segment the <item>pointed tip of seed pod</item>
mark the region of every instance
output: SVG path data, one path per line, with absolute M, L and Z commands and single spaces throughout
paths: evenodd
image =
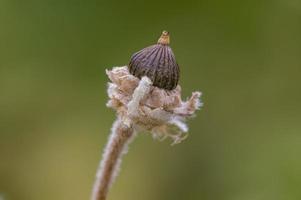
M 169 45 L 170 41 L 170 39 L 169 32 L 164 30 L 161 35 L 158 41 L 158 44 L 167 45 Z

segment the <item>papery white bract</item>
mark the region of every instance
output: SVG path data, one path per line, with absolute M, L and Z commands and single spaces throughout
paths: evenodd
M 111 81 L 108 85 L 108 93 L 109 99 L 107 106 L 116 110 L 118 115 L 123 121 L 125 125 L 133 127 L 137 131 L 148 131 L 152 133 L 155 138 L 164 139 L 167 137 L 173 138 L 173 144 L 179 143 L 187 137 L 188 128 L 185 122 L 186 119 L 193 116 L 196 110 L 202 106 L 200 100 L 201 92 L 193 92 L 191 97 L 186 101 L 182 101 L 181 96 L 181 89 L 179 85 L 173 91 L 167 91 L 154 86 L 153 87 L 150 78 L 144 77 L 141 80 L 129 73 L 127 66 L 115 67 L 111 70 L 106 70 L 107 75 Z

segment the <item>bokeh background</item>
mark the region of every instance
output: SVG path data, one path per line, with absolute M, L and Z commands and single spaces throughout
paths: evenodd
M 301 200 L 301 79 L 301 2 L 297 0 L 252 0 L 248 1 L 232 0 L 141 1 L 51 0 L 0 0 L 0 200 L 78 200 L 89 199 L 96 169 L 115 115 L 113 111 L 105 107 L 107 78 L 104 71 L 108 68 L 127 64 L 132 53 L 156 42 L 162 30 L 167 29 L 171 34 L 171 44 L 181 68 L 181 85 L 185 97 L 195 90 L 202 90 L 204 107 L 193 120 L 189 121 L 190 130 L 188 139 L 176 146 L 170 146 L 171 141 L 157 142 L 147 133 L 141 133 L 131 145 L 122 165 L 122 170 L 109 195 L 109 199 L 136 200 L 173 200 L 178 199 L 195 200 Z

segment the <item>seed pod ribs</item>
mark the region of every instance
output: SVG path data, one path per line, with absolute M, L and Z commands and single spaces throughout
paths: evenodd
M 154 86 L 164 89 L 169 90 L 173 90 L 177 86 L 179 79 L 179 67 L 177 63 L 174 55 L 169 45 L 169 32 L 164 31 L 159 39 L 157 44 L 147 47 L 133 54 L 130 61 L 129 66 L 129 70 L 131 74 L 139 78 L 146 76 L 152 80 Z

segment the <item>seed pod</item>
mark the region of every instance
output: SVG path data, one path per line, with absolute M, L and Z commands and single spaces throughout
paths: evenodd
M 177 86 L 179 78 L 179 67 L 176 61 L 172 50 L 169 46 L 169 33 L 166 31 L 164 31 L 159 39 L 157 44 L 147 47 L 133 54 L 130 61 L 129 66 L 129 70 L 131 74 L 139 78 L 146 76 L 152 80 L 154 86 L 164 89 L 169 90 L 173 90 Z

